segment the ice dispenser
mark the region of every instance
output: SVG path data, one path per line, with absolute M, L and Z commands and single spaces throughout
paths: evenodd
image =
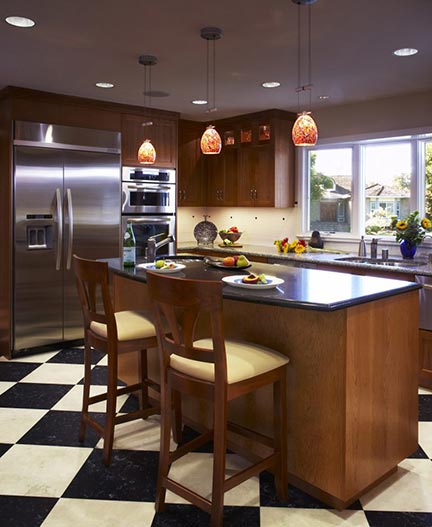
M 27 214 L 26 217 L 27 222 L 26 229 L 26 248 L 29 250 L 51 249 L 53 240 L 53 216 L 50 214 Z

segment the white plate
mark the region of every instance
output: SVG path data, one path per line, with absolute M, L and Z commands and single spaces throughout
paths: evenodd
M 222 278 L 222 281 L 234 287 L 244 288 L 258 290 L 272 289 L 285 282 L 284 280 L 279 278 L 267 275 L 266 276 L 267 284 L 259 283 L 253 284 L 243 283 L 242 280 L 245 275 L 236 275 L 234 276 L 227 276 Z
M 164 274 L 168 274 L 177 272 L 187 267 L 183 264 L 178 264 L 174 263 L 174 267 L 172 268 L 168 268 L 170 267 L 158 269 L 156 268 L 154 263 L 146 263 L 144 264 L 140 264 L 136 267 L 144 268 L 145 270 L 149 270 L 160 273 Z

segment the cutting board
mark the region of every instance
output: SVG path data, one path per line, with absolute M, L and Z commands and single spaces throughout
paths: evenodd
M 218 247 L 225 248 L 239 248 L 243 247 L 243 245 L 238 243 L 234 243 L 230 245 L 227 245 L 222 243 L 218 245 L 220 246 Z

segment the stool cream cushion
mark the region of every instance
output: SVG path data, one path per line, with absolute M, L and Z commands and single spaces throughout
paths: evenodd
M 121 311 L 115 313 L 115 317 L 117 326 L 118 341 L 125 341 L 152 337 L 156 335 L 156 331 L 154 326 L 149 317 L 149 314 L 144 311 Z M 101 323 L 92 321 L 90 325 L 91 330 L 100 337 L 107 338 L 107 326 Z
M 227 362 L 227 380 L 228 384 L 233 384 L 259 375 L 288 364 L 289 359 L 285 356 L 265 347 L 247 342 L 226 340 L 225 343 Z M 185 358 L 174 354 L 170 358 L 170 366 L 174 369 L 188 375 L 205 381 L 214 382 L 214 364 L 203 362 Z M 202 339 L 194 342 L 194 346 L 212 350 L 212 339 Z

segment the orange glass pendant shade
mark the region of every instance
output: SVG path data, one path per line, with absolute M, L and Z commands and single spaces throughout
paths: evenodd
M 154 164 L 156 159 L 156 152 L 154 147 L 149 139 L 146 139 L 141 145 L 138 151 L 138 162 L 142 164 Z
M 316 144 L 318 137 L 318 131 L 317 126 L 314 120 L 308 112 L 302 112 L 298 117 L 293 126 L 292 131 L 292 139 L 295 146 L 312 146 Z
M 213 125 L 209 125 L 203 134 L 200 142 L 201 150 L 203 154 L 220 154 L 222 146 L 222 142 L 221 138 L 219 134 Z

